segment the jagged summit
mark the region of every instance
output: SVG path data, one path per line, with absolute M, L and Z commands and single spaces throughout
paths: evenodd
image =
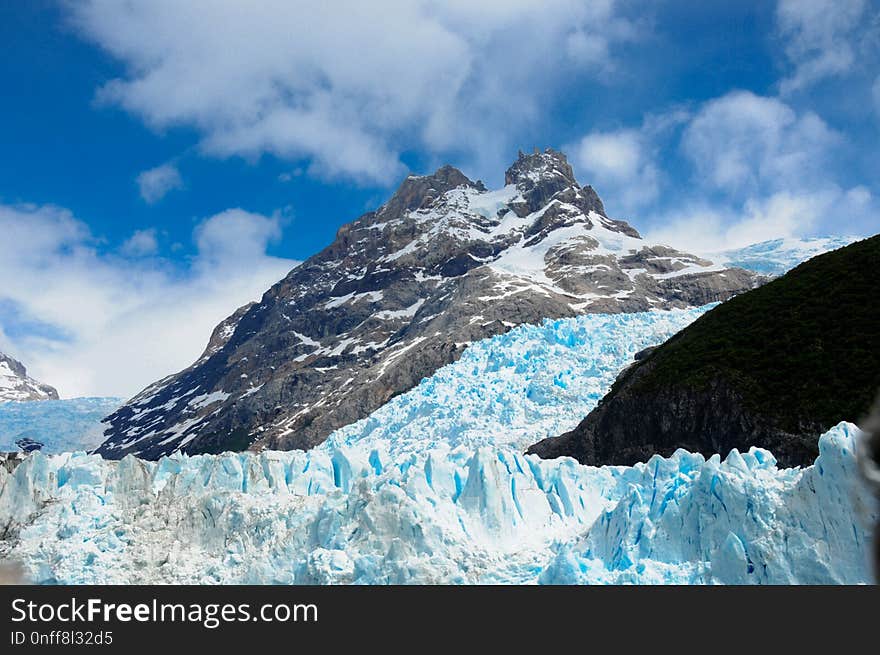
M 458 169 L 448 164 L 441 167 L 433 175 L 408 175 L 387 203 L 380 208 L 378 214 L 395 216 L 404 212 L 428 206 L 446 192 L 459 187 L 470 187 L 484 192 L 485 188 L 481 183 L 474 183 Z
M 520 204 L 518 213 L 522 215 L 535 211 L 546 205 L 549 200 L 558 194 L 565 194 L 568 202 L 576 198 L 579 187 L 572 169 L 563 153 L 547 148 L 543 153 L 536 151 L 528 156 L 519 151 L 517 160 L 505 172 L 505 185 L 515 185 L 523 196 L 524 202 Z M 596 207 L 584 208 L 588 211 Z
M 59 397 L 57 390 L 50 386 L 41 383 L 29 377 L 25 366 L 17 360 L 0 352 L 0 401 L 25 401 L 55 399 L 56 401 Z
M 517 159 L 507 170 L 505 174 L 505 184 L 521 184 L 525 187 L 546 180 L 558 179 L 566 185 L 577 185 L 573 171 L 564 153 L 548 147 L 542 153 L 537 149 L 531 154 L 525 154 L 519 150 Z
M 226 450 L 311 448 L 335 429 L 358 420 L 446 364 L 456 360 L 469 343 L 509 330 L 516 325 L 592 312 L 626 312 L 698 305 L 724 299 L 756 285 L 760 278 L 740 269 L 726 268 L 672 248 L 646 243 L 628 223 L 609 218 L 593 187 L 579 185 L 563 153 L 550 149 L 521 157 L 508 169 L 503 188 L 490 190 L 448 165 L 431 175 L 407 177 L 385 205 L 340 228 L 333 243 L 294 269 L 255 304 L 237 311 L 217 329 L 205 354 L 191 367 L 150 386 L 108 418 L 107 439 L 98 452 L 111 458 L 133 453 L 152 458 L 178 450 L 194 453 Z

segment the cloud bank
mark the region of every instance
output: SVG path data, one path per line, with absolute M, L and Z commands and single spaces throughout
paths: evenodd
M 64 397 L 91 395 L 131 395 L 149 383 L 192 363 L 202 351 L 214 326 L 240 306 L 258 297 L 298 263 L 266 254 L 268 245 L 281 234 L 280 219 L 233 208 L 205 219 L 194 230 L 195 255 L 183 269 L 156 255 L 156 233 L 151 231 L 136 232 L 118 251 L 103 251 L 101 240 L 92 235 L 86 224 L 64 209 L 52 206 L 0 205 L 0 277 L 3 281 L 0 302 L 15 307 L 19 323 L 27 323 L 29 330 L 0 332 L 0 350 L 22 359 L 33 376 L 57 387 Z
M 869 189 L 861 185 L 848 186 L 836 174 L 841 150 L 847 146 L 847 138 L 811 111 L 798 111 L 778 97 L 763 96 L 747 91 L 733 91 L 693 107 L 690 111 L 675 110 L 664 116 L 650 116 L 641 126 L 609 132 L 592 131 L 570 147 L 575 168 L 586 179 L 595 180 L 599 192 L 612 199 L 611 206 L 641 217 L 650 238 L 703 252 L 742 246 L 774 238 L 842 233 L 865 234 L 874 232 L 880 207 Z M 675 163 L 676 175 L 663 174 L 661 151 L 666 164 Z
M 380 4 L 351 0 L 329 3 L 299 3 L 271 0 L 257 4 L 228 0 L 199 3 L 161 0 L 143 4 L 102 0 L 88 0 L 70 5 L 74 25 L 84 37 L 96 43 L 126 66 L 126 74 L 102 86 L 98 99 L 124 108 L 158 130 L 182 125 L 198 129 L 203 152 L 216 156 L 275 154 L 286 159 L 308 159 L 310 173 L 327 177 L 342 176 L 373 183 L 387 183 L 402 175 L 401 152 L 420 147 L 436 154 L 465 150 L 475 161 L 499 159 L 518 144 L 507 143 L 517 127 L 540 118 L 542 98 L 585 76 L 596 78 L 614 68 L 614 47 L 636 37 L 634 25 L 620 16 L 617 0 L 491 0 L 477 3 L 460 0 L 389 0 Z

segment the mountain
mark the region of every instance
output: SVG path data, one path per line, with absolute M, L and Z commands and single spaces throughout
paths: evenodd
M 57 400 L 59 398 L 57 390 L 50 386 L 41 383 L 28 376 L 25 366 L 18 361 L 0 352 L 0 401 L 29 401 L 53 399 Z
M 805 262 L 782 277 L 716 307 L 660 347 L 646 353 L 620 375 L 607 396 L 573 431 L 538 442 L 528 450 L 543 457 L 571 456 L 588 464 L 628 464 L 649 459 L 655 452 L 665 456 L 680 448 L 709 455 L 757 446 L 771 450 L 783 465 L 807 465 L 818 455 L 817 436 L 840 421 L 859 421 L 868 411 L 880 385 L 880 324 L 876 307 L 880 283 L 880 236 L 875 236 Z
M 630 312 L 661 308 L 696 306 L 725 299 L 756 286 L 764 278 L 741 269 L 727 268 L 663 245 L 648 243 L 626 222 L 609 218 L 593 187 L 579 185 L 564 155 L 551 149 L 520 157 L 506 172 L 504 187 L 492 192 L 449 165 L 428 176 L 409 176 L 385 205 L 340 228 L 333 244 L 303 263 L 265 293 L 260 302 L 240 309 L 216 329 L 207 350 L 194 365 L 151 385 L 107 418 L 106 440 L 96 452 L 111 459 L 131 453 L 150 459 L 175 451 L 193 453 L 248 449 L 307 449 L 323 441 L 333 430 L 358 420 L 460 356 L 469 343 L 508 331 L 516 325 L 588 313 Z
M 681 451 L 630 467 L 585 467 L 568 458 L 545 460 L 520 454 L 531 440 L 572 428 L 603 397 L 619 372 L 642 349 L 662 342 L 709 311 L 711 307 L 579 316 L 520 326 L 470 345 L 459 358 L 359 421 L 340 429 L 311 451 L 174 455 L 154 463 L 130 457 L 117 462 L 81 453 L 37 454 L 0 463 L 0 557 L 20 562 L 27 581 L 45 583 L 334 583 L 773 583 L 866 583 L 872 579 L 865 551 L 876 512 L 870 487 L 857 481 L 854 425 L 841 424 L 820 438 L 820 457 L 807 469 L 780 469 L 771 453 L 758 449 L 707 458 Z M 6 404 L 45 411 L 57 402 Z

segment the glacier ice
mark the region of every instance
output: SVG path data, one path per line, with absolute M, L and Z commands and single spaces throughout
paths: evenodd
M 16 440 L 26 437 L 44 443 L 43 452 L 50 453 L 92 449 L 98 446 L 103 439 L 104 426 L 100 423 L 101 419 L 116 410 L 123 402 L 122 398 L 89 397 L 60 400 L 0 402 L 0 451 L 17 451 Z
M 707 253 L 707 257 L 713 261 L 727 266 L 738 267 L 768 275 L 782 275 L 806 260 L 829 251 L 844 247 L 865 237 L 853 236 L 830 236 L 832 237 L 781 238 L 749 245 L 745 247 L 718 252 Z
M 34 582 L 51 583 L 857 583 L 870 581 L 866 542 L 878 510 L 855 470 L 856 427 L 844 422 L 820 438 L 820 455 L 812 467 L 779 470 L 770 452 L 758 449 L 708 459 L 682 451 L 632 467 L 585 467 L 571 459 L 545 460 L 520 454 L 529 442 L 573 427 L 591 409 L 638 350 L 660 342 L 701 315 L 706 308 L 608 316 L 592 315 L 515 328 L 507 334 L 473 344 L 459 359 L 362 421 L 339 430 L 315 450 L 168 457 L 152 463 L 131 457 L 111 462 L 85 452 L 31 455 L 11 473 L 0 465 L 0 558 L 18 559 Z
M 658 456 L 627 471 L 631 483 L 613 509 L 605 512 L 581 541 L 563 546 L 541 576 L 541 582 L 566 583 L 642 583 L 647 582 L 759 584 L 852 584 L 872 581 L 868 558 L 871 530 L 878 517 L 875 500 L 858 474 L 855 453 L 859 430 L 851 423 L 841 423 L 819 438 L 820 453 L 812 467 L 779 470 L 771 453 L 754 447 L 746 454 L 733 450 L 722 463 L 718 454 L 708 459 L 680 450 L 667 460 Z
M 34 581 L 45 583 L 680 583 L 862 583 L 870 580 L 866 555 L 869 526 L 877 514 L 872 497 L 855 472 L 854 446 L 859 431 L 845 422 L 820 437 L 820 455 L 812 467 L 778 470 L 771 453 L 758 449 L 708 459 L 682 451 L 632 467 L 585 467 L 570 459 L 546 460 L 520 454 L 507 446 L 453 447 L 441 443 L 423 452 L 393 459 L 386 450 L 358 444 L 329 451 L 187 456 L 177 454 L 152 463 L 130 457 L 113 462 L 88 454 L 32 455 L 10 474 L 0 467 L 0 533 L 6 531 L 5 556 L 20 560 Z
M 393 456 L 420 451 L 440 442 L 454 446 L 508 445 L 523 450 L 536 441 L 572 429 L 599 402 L 620 372 L 643 349 L 661 343 L 711 309 L 715 304 L 697 308 L 666 310 L 625 314 L 591 314 L 573 318 L 545 321 L 540 325 L 522 325 L 501 335 L 476 342 L 466 349 L 458 361 L 442 368 L 408 392 L 396 397 L 364 419 L 334 431 L 319 448 L 327 451 L 364 441 L 372 443 L 384 442 Z

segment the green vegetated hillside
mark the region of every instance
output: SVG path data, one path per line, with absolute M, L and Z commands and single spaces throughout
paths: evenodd
M 572 432 L 537 444 L 530 450 L 545 456 L 571 455 L 586 463 L 630 464 L 656 453 L 667 455 L 679 446 L 708 454 L 756 445 L 772 450 L 783 464 L 808 464 L 816 456 L 818 434 L 842 420 L 857 421 L 867 412 L 880 386 L 880 235 L 806 261 L 780 279 L 726 301 L 625 371 L 596 409 Z

